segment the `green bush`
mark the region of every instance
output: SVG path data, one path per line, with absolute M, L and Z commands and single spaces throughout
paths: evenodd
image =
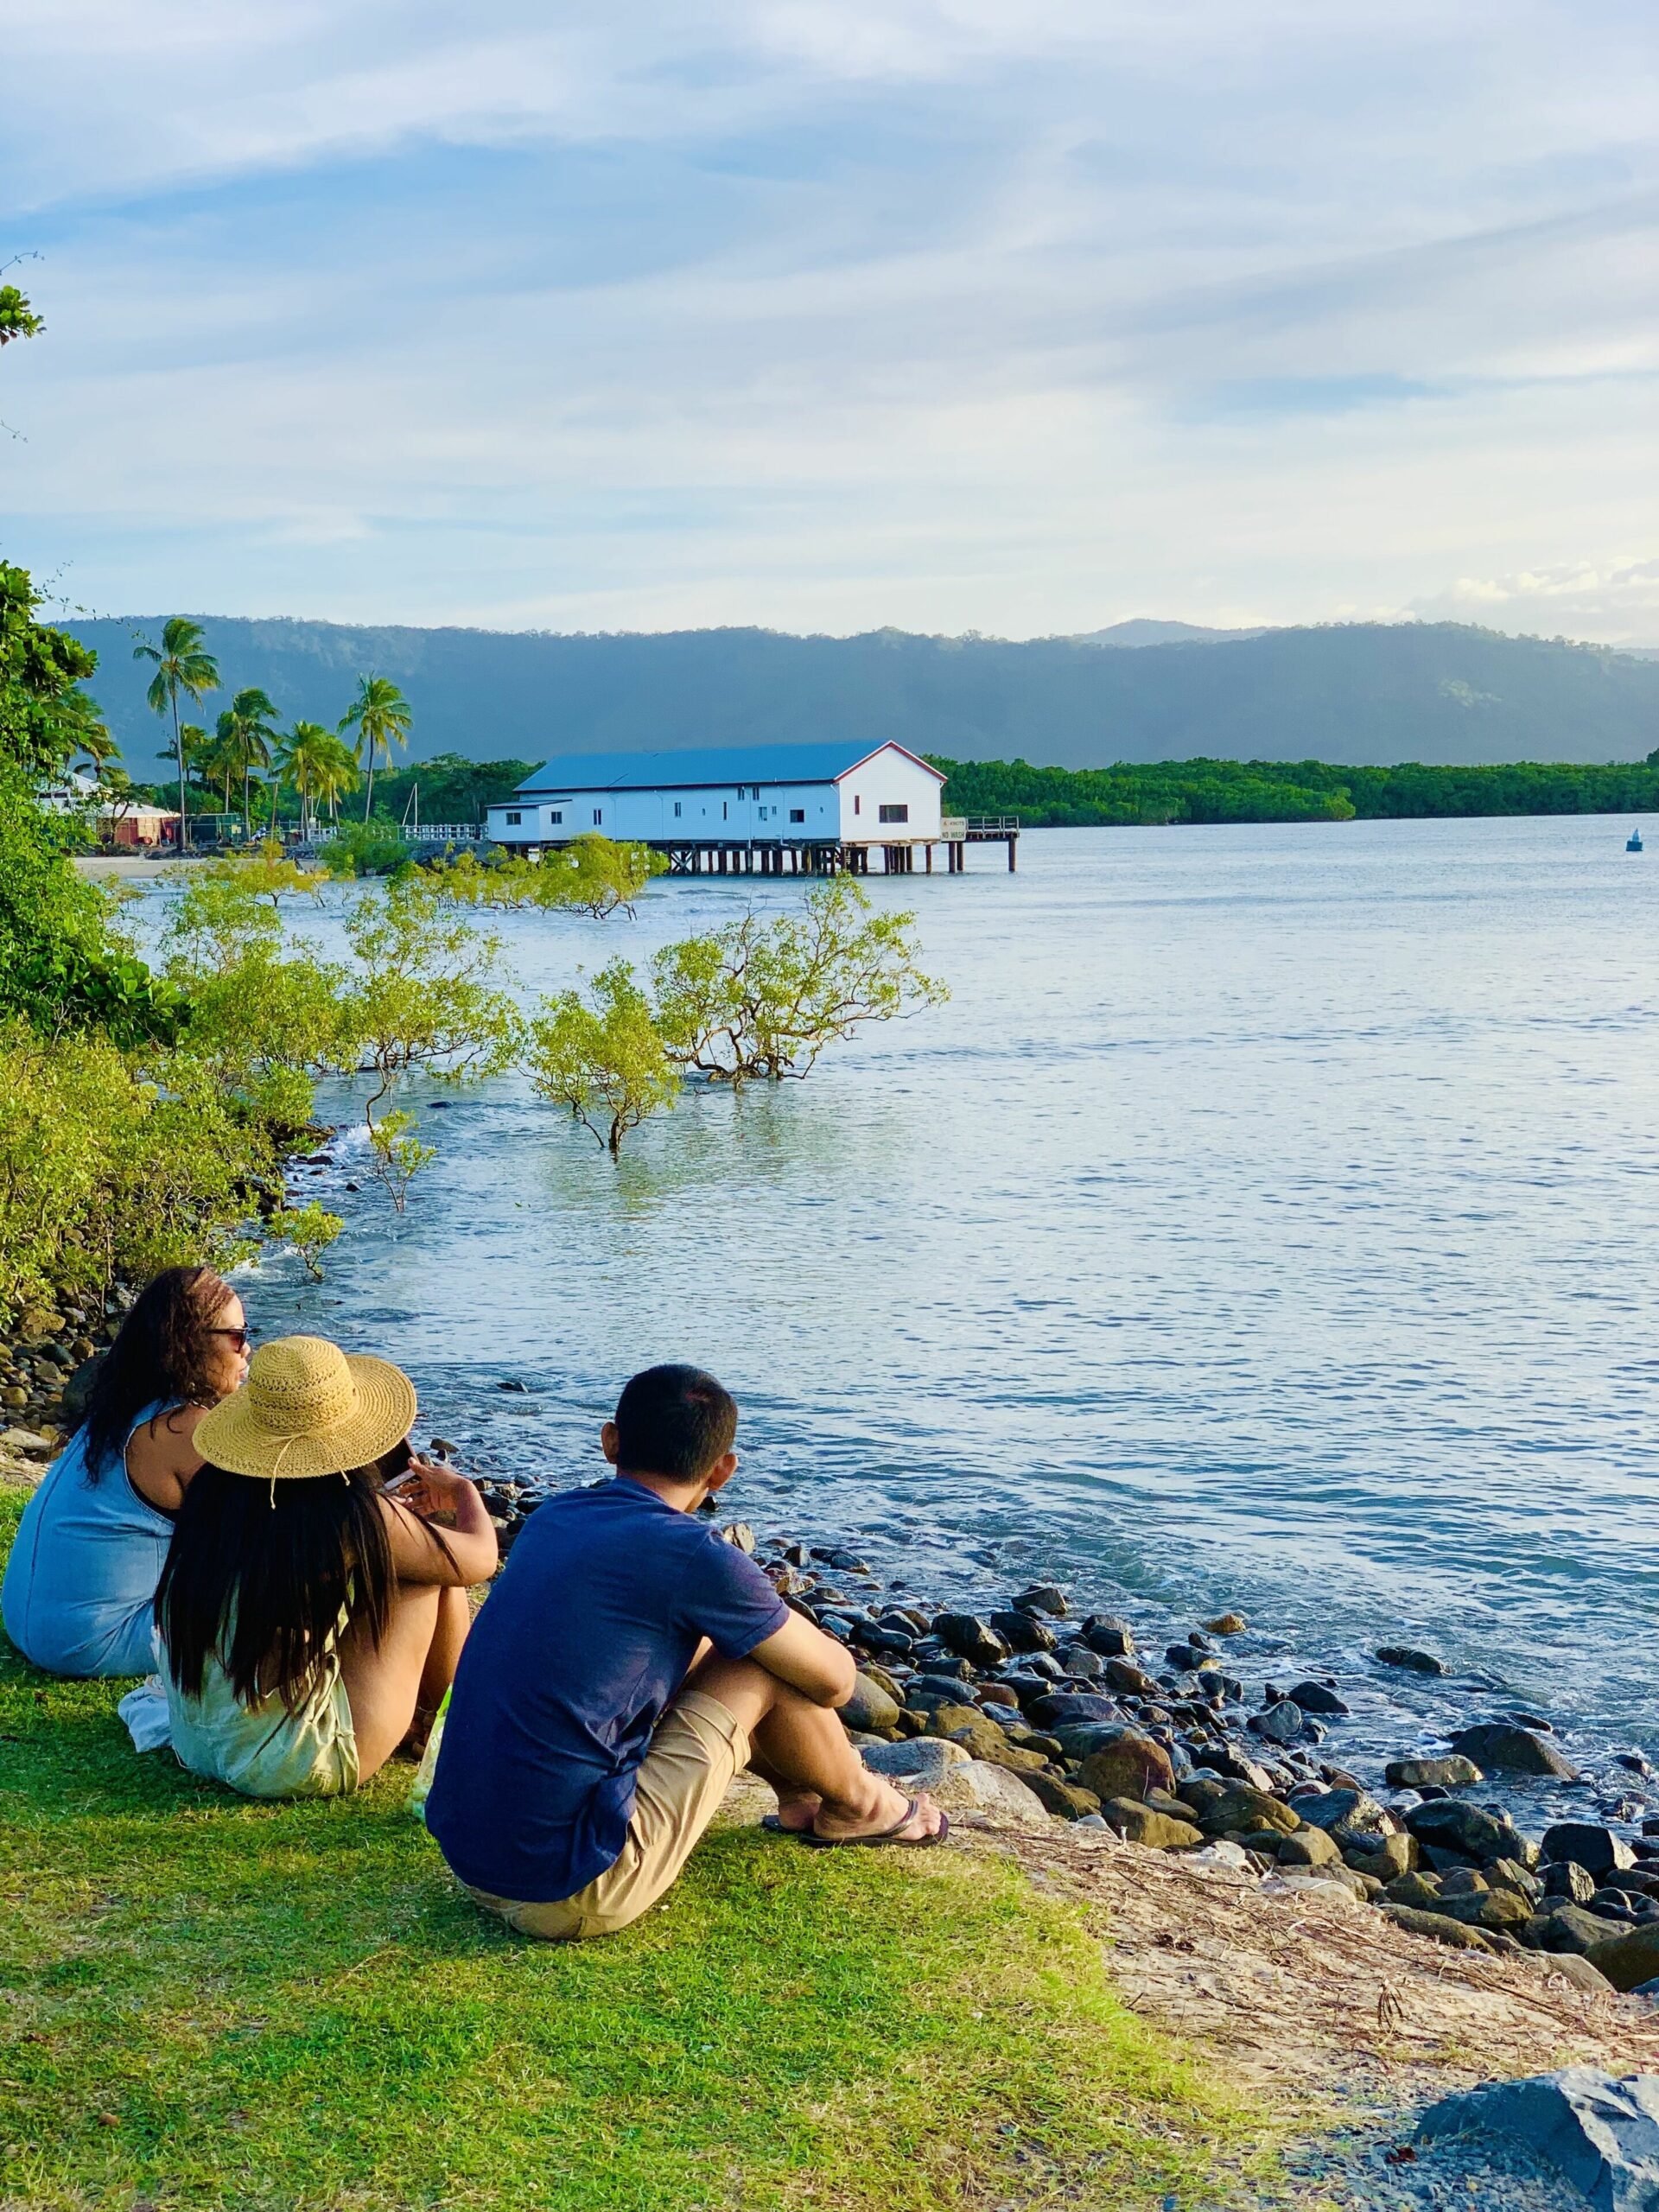
M 344 823 L 321 849 L 320 856 L 329 874 L 341 879 L 394 874 L 411 863 L 411 849 L 397 829 L 384 817 L 376 817 L 369 821 Z

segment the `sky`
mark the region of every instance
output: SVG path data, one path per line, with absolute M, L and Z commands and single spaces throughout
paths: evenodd
M 1 0 L 0 256 L 47 317 L 47 335 L 0 354 L 0 550 L 87 613 L 275 614 L 571 631 L 759 624 L 790 630 L 1066 634 L 1141 615 L 1222 625 L 1409 618 L 1659 645 L 1659 48 L 1644 0 Z

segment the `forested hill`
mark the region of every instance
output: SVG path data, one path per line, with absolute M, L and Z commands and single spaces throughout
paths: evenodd
M 741 629 L 573 636 L 207 617 L 202 619 L 226 690 L 202 703 L 207 723 L 234 687 L 262 685 L 284 716 L 337 722 L 362 671 L 375 671 L 401 685 L 415 709 L 414 758 L 449 751 L 474 760 L 713 743 L 800 742 L 862 733 L 960 760 L 1013 759 L 1076 768 L 1202 756 L 1332 763 L 1600 761 L 1643 757 L 1659 743 L 1659 662 L 1563 642 L 1516 639 L 1460 625 L 1343 625 L 1112 651 L 1082 639 L 945 639 L 884 631 L 844 639 Z M 162 733 L 143 703 L 144 668 L 130 658 L 134 631 L 158 632 L 156 616 L 67 625 L 100 655 L 93 690 L 138 777 L 153 763 Z

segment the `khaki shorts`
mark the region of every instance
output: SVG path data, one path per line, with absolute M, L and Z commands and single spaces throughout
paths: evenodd
M 637 1775 L 634 1808 L 622 1849 L 614 1863 L 574 1895 L 553 1903 L 518 1902 L 473 1889 L 474 1901 L 499 1916 L 518 1933 L 546 1941 L 576 1941 L 619 1931 L 641 1916 L 669 1891 L 750 1754 L 747 1736 L 734 1715 L 721 1702 L 703 1693 L 687 1690 L 666 1710 Z

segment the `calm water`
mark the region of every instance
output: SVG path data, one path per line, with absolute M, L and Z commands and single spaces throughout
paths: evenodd
M 632 1140 L 620 1166 L 512 1080 L 474 1093 L 413 1092 L 441 1155 L 398 1221 L 378 1192 L 332 1198 L 350 1220 L 321 1290 L 268 1266 L 249 1287 L 262 1326 L 318 1325 L 411 1367 L 431 1426 L 472 1457 L 571 1480 L 595 1471 L 594 1432 L 633 1367 L 678 1357 L 714 1368 L 743 1402 L 739 1506 L 763 1526 L 854 1536 L 887 1575 L 937 1592 L 991 1595 L 1039 1572 L 1160 1625 L 1234 1605 L 1271 1634 L 1253 1644 L 1258 1679 L 1274 1644 L 1358 1684 L 1358 1720 L 1332 1748 L 1400 1733 L 1385 1694 L 1432 1720 L 1442 1693 L 1389 1684 L 1363 1656 L 1378 1639 L 1421 1641 L 1503 1695 L 1548 1711 L 1580 1748 L 1659 1741 L 1649 1697 L 1658 1582 L 1659 1071 L 1652 1047 L 1659 855 L 1626 858 L 1624 821 L 1589 819 L 1030 834 L 1014 878 L 988 848 L 969 874 L 872 887 L 918 911 L 929 960 L 955 990 L 948 1007 L 870 1034 L 775 1095 L 694 1096 Z M 506 918 L 512 973 L 532 993 L 607 957 L 800 894 L 761 882 L 659 886 L 632 926 Z

